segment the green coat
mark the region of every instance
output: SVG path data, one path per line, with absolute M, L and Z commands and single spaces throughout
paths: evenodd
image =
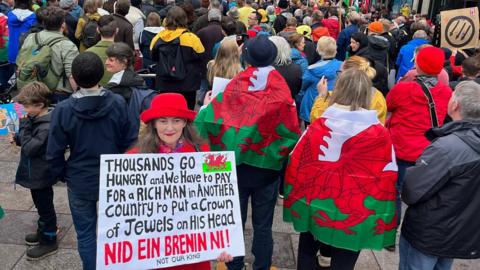
M 113 44 L 115 42 L 109 41 L 103 41 L 101 40 L 95 45 L 91 47 L 86 50 L 88 52 L 92 52 L 99 56 L 102 61 L 104 65 L 104 74 L 100 82 L 99 83 L 100 86 L 106 86 L 106 85 L 110 80 L 113 74 L 109 72 L 107 72 L 105 66 L 105 62 L 107 58 L 106 51 L 109 45 Z

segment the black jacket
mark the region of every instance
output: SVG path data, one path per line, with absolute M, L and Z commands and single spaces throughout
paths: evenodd
M 49 113 L 40 117 L 28 117 L 20 121 L 20 127 L 16 142 L 18 146 L 21 146 L 21 152 L 19 165 L 16 174 L 15 182 L 23 187 L 31 189 L 41 189 L 51 186 L 56 183 L 56 179 L 52 177 L 48 165 L 46 158 L 46 153 L 51 114 Z
M 275 66 L 276 70 L 280 73 L 287 83 L 287 86 L 288 84 L 293 99 L 296 99 L 295 98 L 301 89 L 302 83 L 302 71 L 299 65 L 292 63 L 288 64 L 290 65 L 284 66 Z
M 471 259 L 480 258 L 480 220 L 479 216 L 480 198 L 480 122 L 474 123 L 466 121 L 455 121 L 438 128 L 433 129 L 427 132 L 427 138 L 434 140 L 424 151 L 417 161 L 415 166 L 407 170 L 402 195 L 403 201 L 409 205 L 404 218 L 402 229 L 402 234 L 412 246 L 424 253 L 441 257 Z
M 131 47 L 132 50 L 134 50 L 133 35 L 133 25 L 123 16 L 117 14 L 113 14 L 116 25 L 117 25 L 118 31 L 115 35 L 114 40 L 116 42 L 123 42 L 127 44 Z
M 200 39 L 205 49 L 204 60 L 204 64 L 205 68 L 208 62 L 214 58 L 212 54 L 212 50 L 215 44 L 221 41 L 224 37 L 221 24 L 219 21 L 210 21 L 206 27 L 204 27 L 197 32 L 197 35 Z
M 109 90 L 117 94 L 118 94 L 124 98 L 128 105 L 130 99 L 133 88 L 144 88 L 145 83 L 142 77 L 130 69 L 126 69 L 120 81 L 120 83 L 116 83 L 110 82 L 104 87 Z
M 106 90 L 100 96 L 92 96 L 76 97 L 81 90 L 59 103 L 52 113 L 52 118 L 47 149 L 47 158 L 53 175 L 65 180 L 70 191 L 81 196 L 98 198 L 100 166 L 100 154 L 123 154 L 135 142 L 138 131 L 130 125 L 127 113 L 127 105 L 122 97 Z M 70 149 L 70 156 L 65 160 L 64 152 L 68 145 Z
M 369 43 L 368 48 L 369 46 L 369 54 L 370 58 L 381 63 L 386 67 L 388 66 L 387 64 L 387 60 L 389 60 L 388 51 L 389 47 L 389 43 L 387 39 L 385 37 L 379 36 L 369 36 L 368 39 Z

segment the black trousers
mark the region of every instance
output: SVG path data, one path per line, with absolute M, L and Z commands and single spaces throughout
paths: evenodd
M 40 189 L 31 189 L 31 193 L 34 204 L 40 217 L 38 221 L 38 228 L 42 233 L 46 233 L 51 234 L 56 233 L 57 229 L 57 220 L 53 202 L 53 189 L 52 186 Z
M 361 251 L 352 251 L 344 249 L 333 247 L 329 245 L 322 243 L 314 238 L 310 232 L 305 232 L 300 234 L 298 250 L 298 255 L 297 270 L 314 270 L 316 265 L 317 253 L 320 249 L 322 255 L 327 257 L 331 257 L 331 270 L 353 270 L 359 255 Z

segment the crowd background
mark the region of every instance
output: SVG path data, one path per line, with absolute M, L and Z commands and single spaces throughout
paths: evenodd
M 478 258 L 480 247 L 479 221 L 474 218 L 480 204 L 480 183 L 475 182 L 480 158 L 478 152 L 480 109 L 480 62 L 479 47 L 460 50 L 439 47 L 439 22 L 404 5 L 396 15 L 383 5 L 373 6 L 367 1 L 329 1 L 175 0 L 142 1 L 138 0 L 63 0 L 57 1 L 3 0 L 0 4 L 0 90 L 6 102 L 13 98 L 23 105 L 30 117 L 23 120 L 20 131 L 11 135 L 11 141 L 23 148 L 16 182 L 32 190 L 32 196 L 40 216 L 37 233 L 26 235 L 26 244 L 38 246 L 28 250 L 27 258 L 40 259 L 58 250 L 52 184 L 58 179 L 67 182 L 71 210 L 84 269 L 94 269 L 95 262 L 99 155 L 110 153 L 165 153 L 210 150 L 231 150 L 236 152 L 242 219 L 245 224 L 249 200 L 252 204 L 254 236 L 252 251 L 255 257 L 254 269 L 270 269 L 273 249 L 272 222 L 277 195 L 286 199 L 285 216 L 301 234 L 299 246 L 298 270 L 328 267 L 332 269 L 353 269 L 361 248 L 395 248 L 395 234 L 380 244 L 370 245 L 371 236 L 359 231 L 357 248 L 324 237 L 314 226 L 332 228 L 351 234 L 349 228 L 322 212 L 307 214 L 308 226 L 299 222 L 294 199 L 304 200 L 306 175 L 301 168 L 306 167 L 320 174 L 312 180 L 318 199 L 331 196 L 320 175 L 326 165 L 315 160 L 323 154 L 327 160 L 328 151 L 316 153 L 325 142 L 317 141 L 321 132 L 336 131 L 340 142 L 358 136 L 358 144 L 350 144 L 341 154 L 349 157 L 345 164 L 359 169 L 335 184 L 340 191 L 352 186 L 392 202 L 383 219 L 375 228 L 379 235 L 396 230 L 401 221 L 402 198 L 409 206 L 403 224 L 400 243 L 400 269 L 450 269 L 453 258 Z M 352 217 L 361 223 L 374 213 L 363 210 L 363 201 L 343 203 L 354 210 Z M 381 189 L 354 186 L 352 174 L 361 172 L 368 179 L 381 182 Z M 221 254 L 219 268 L 243 269 L 243 258 Z M 215 97 L 210 93 L 216 77 L 231 79 L 224 92 Z M 209 269 L 209 263 L 178 267 L 178 269 Z M 253 142 L 255 135 L 279 140 Z M 229 128 L 238 129 L 241 123 L 243 133 L 224 133 Z M 359 165 L 365 160 L 374 165 L 370 171 Z M 321 206 L 306 199 L 305 207 Z M 214 116 L 223 118 L 223 123 L 215 122 Z M 364 139 L 362 131 L 368 131 L 370 138 Z M 33 177 L 29 173 L 32 169 L 39 173 Z M 64 155 L 67 150 L 71 153 L 66 161 Z M 305 158 L 313 152 L 314 159 Z

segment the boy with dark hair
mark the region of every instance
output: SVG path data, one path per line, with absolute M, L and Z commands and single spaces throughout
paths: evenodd
M 98 22 L 98 26 L 99 26 L 98 30 L 102 39 L 95 45 L 91 47 L 86 50 L 88 52 L 92 52 L 99 56 L 104 66 L 104 74 L 102 78 L 99 83 L 100 86 L 106 86 L 111 78 L 113 74 L 107 71 L 105 67 L 105 62 L 107 59 L 106 51 L 109 46 L 114 43 L 114 37 L 118 30 L 115 20 L 113 15 L 107 15 L 101 17 Z
M 28 117 L 24 118 L 20 121 L 20 128 L 18 134 L 10 133 L 10 141 L 21 147 L 21 155 L 19 165 L 16 174 L 15 183 L 30 189 L 31 193 L 32 199 L 39 215 L 37 226 L 37 232 L 25 236 L 25 243 L 29 246 L 36 246 L 27 250 L 26 254 L 27 260 L 38 260 L 56 253 L 58 249 L 57 240 L 57 222 L 56 215 L 53 203 L 53 190 L 52 186 L 56 183 L 56 179 L 50 173 L 46 159 L 46 152 L 50 122 L 51 115 L 48 111 L 50 91 L 46 85 L 40 82 L 32 82 L 24 87 L 14 100 L 23 105 Z
M 23 50 L 30 50 L 33 48 L 37 48 L 38 44 L 49 46 L 52 51 L 48 74 L 45 78 L 49 78 L 48 81 L 52 92 L 51 99 L 53 104 L 65 99 L 76 90 L 77 86 L 71 74 L 72 64 L 73 59 L 78 55 L 78 50 L 75 44 L 62 35 L 63 31 L 66 27 L 64 21 L 64 11 L 58 7 L 51 6 L 41 10 L 41 15 L 45 29 L 39 32 L 28 35 L 23 44 L 22 49 L 17 59 L 17 65 L 25 61 L 22 57 L 28 58 L 30 54 L 23 54 Z
M 96 245 L 97 207 L 99 188 L 100 155 L 124 153 L 127 149 L 136 139 L 136 130 L 129 125 L 126 101 L 120 96 L 102 88 L 98 84 L 104 73 L 103 63 L 97 55 L 91 52 L 84 52 L 77 56 L 72 63 L 72 74 L 80 89 L 73 94 L 70 98 L 58 104 L 52 114 L 52 122 L 47 150 L 47 158 L 54 176 L 65 180 L 67 184 L 69 203 L 73 221 L 77 235 L 78 249 L 83 265 L 83 269 L 95 269 L 96 261 Z M 66 161 L 64 154 L 68 145 L 70 149 L 70 156 Z

